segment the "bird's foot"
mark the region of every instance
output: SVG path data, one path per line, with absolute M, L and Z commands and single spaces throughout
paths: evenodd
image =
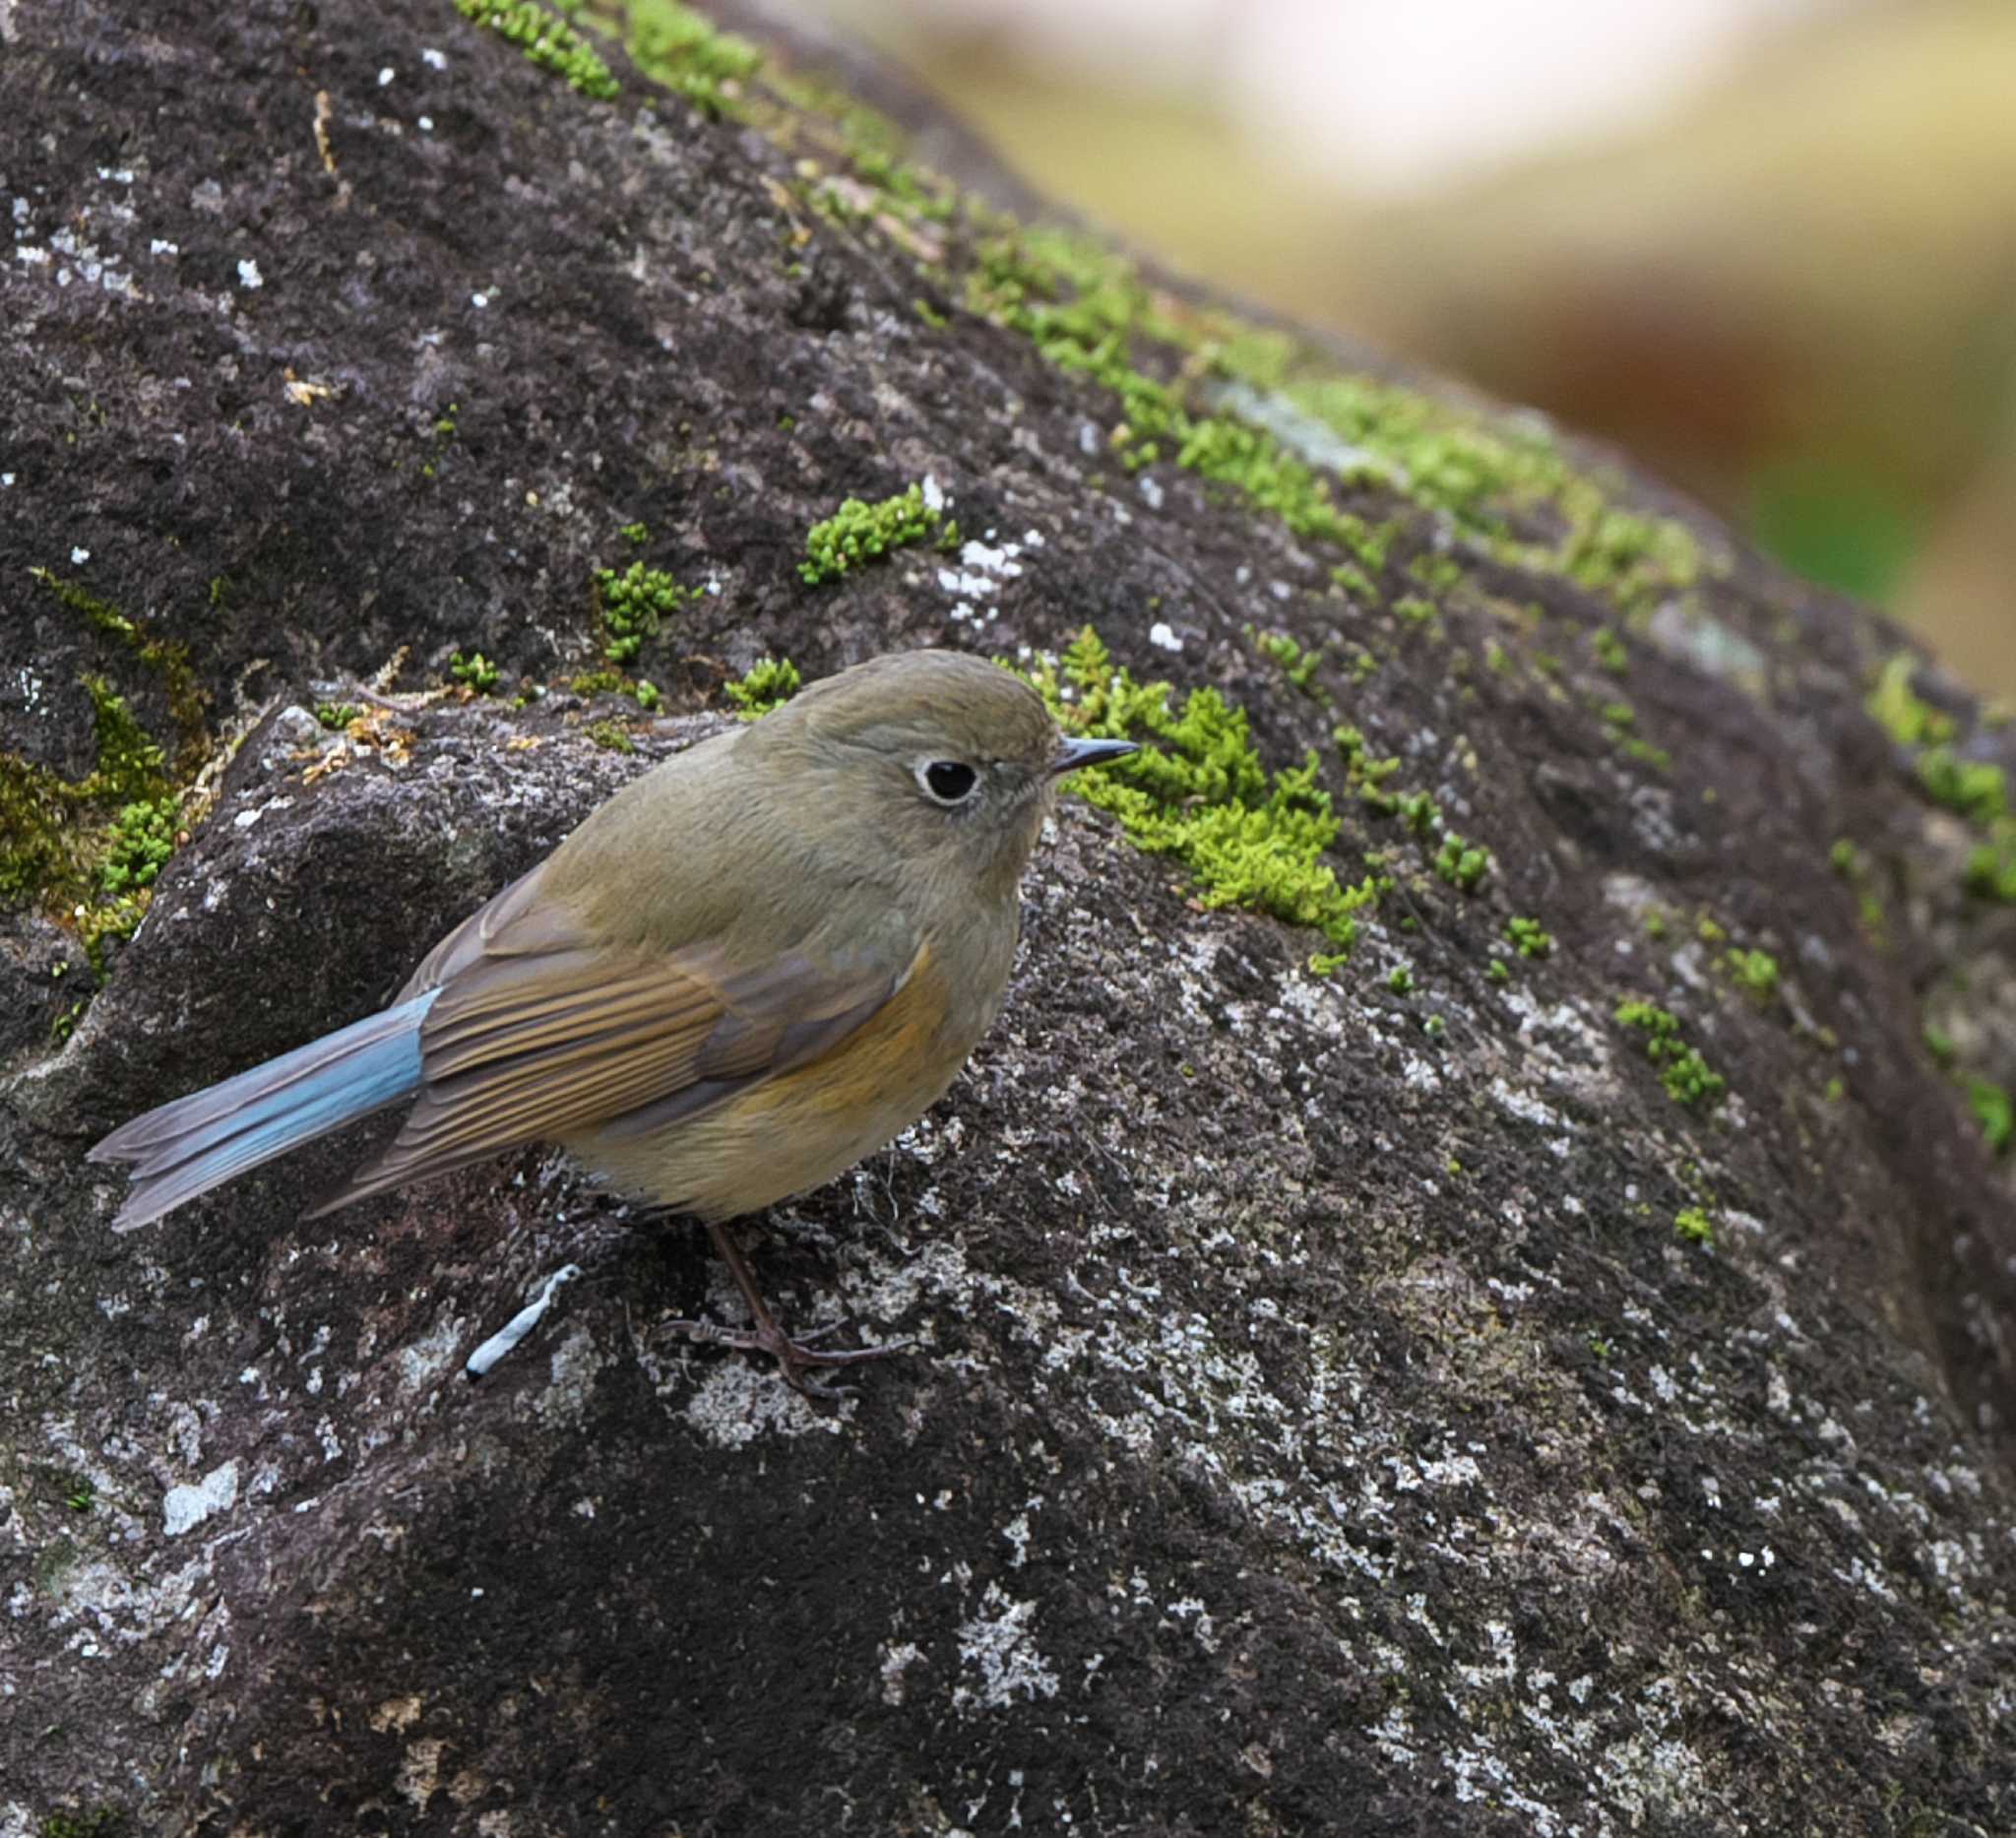
M 830 1369 L 895 1357 L 913 1350 L 914 1343 L 908 1341 L 849 1349 L 819 1347 L 814 1344 L 843 1327 L 845 1322 L 833 1321 L 793 1339 L 765 1313 L 753 1328 L 735 1329 L 701 1320 L 675 1320 L 665 1325 L 701 1343 L 769 1355 L 777 1361 L 783 1377 L 795 1390 L 806 1397 L 835 1400 L 854 1395 L 854 1388 L 829 1384 L 809 1376 L 816 1369 Z

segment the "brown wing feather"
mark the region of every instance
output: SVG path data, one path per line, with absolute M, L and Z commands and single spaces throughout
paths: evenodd
M 429 956 L 410 988 L 442 987 L 421 1031 L 425 1084 L 393 1144 L 316 1213 L 536 1140 L 556 1140 L 592 1129 L 646 1129 L 698 1110 L 815 1056 L 869 1019 L 907 982 L 915 957 L 907 926 L 892 924 L 842 963 L 792 951 L 740 971 L 708 946 L 652 958 L 589 947 L 551 909 L 528 904 L 536 870 L 477 913 Z

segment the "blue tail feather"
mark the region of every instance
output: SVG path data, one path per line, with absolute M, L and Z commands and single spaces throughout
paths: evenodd
M 416 1093 L 422 1081 L 421 1024 L 439 991 L 432 990 L 233 1077 L 146 1113 L 111 1133 L 90 1152 L 93 1161 L 132 1164 L 132 1188 L 113 1225 L 123 1232 L 146 1224 L 234 1175 Z

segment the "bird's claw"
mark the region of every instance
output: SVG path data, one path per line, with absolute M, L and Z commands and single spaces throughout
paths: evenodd
M 666 1323 L 672 1330 L 705 1344 L 766 1354 L 777 1361 L 784 1380 L 803 1396 L 835 1400 L 855 1395 L 854 1388 L 827 1384 L 808 1376 L 814 1368 L 834 1368 L 890 1358 L 912 1351 L 914 1343 L 905 1341 L 852 1349 L 818 1348 L 813 1344 L 847 1325 L 839 1319 L 792 1338 L 770 1321 L 748 1329 L 727 1328 L 709 1321 L 682 1319 Z

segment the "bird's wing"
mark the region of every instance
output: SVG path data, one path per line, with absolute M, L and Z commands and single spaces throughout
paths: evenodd
M 588 943 L 555 903 L 513 902 L 521 882 L 476 915 L 428 959 L 441 987 L 421 1030 L 424 1084 L 394 1143 L 316 1213 L 534 1141 L 561 1139 L 594 1128 L 653 1127 L 701 1109 L 825 1052 L 872 1017 L 908 982 L 920 953 L 911 926 L 893 915 L 842 951 L 808 945 L 739 968 L 716 945 L 701 943 L 667 955 L 620 951 Z

